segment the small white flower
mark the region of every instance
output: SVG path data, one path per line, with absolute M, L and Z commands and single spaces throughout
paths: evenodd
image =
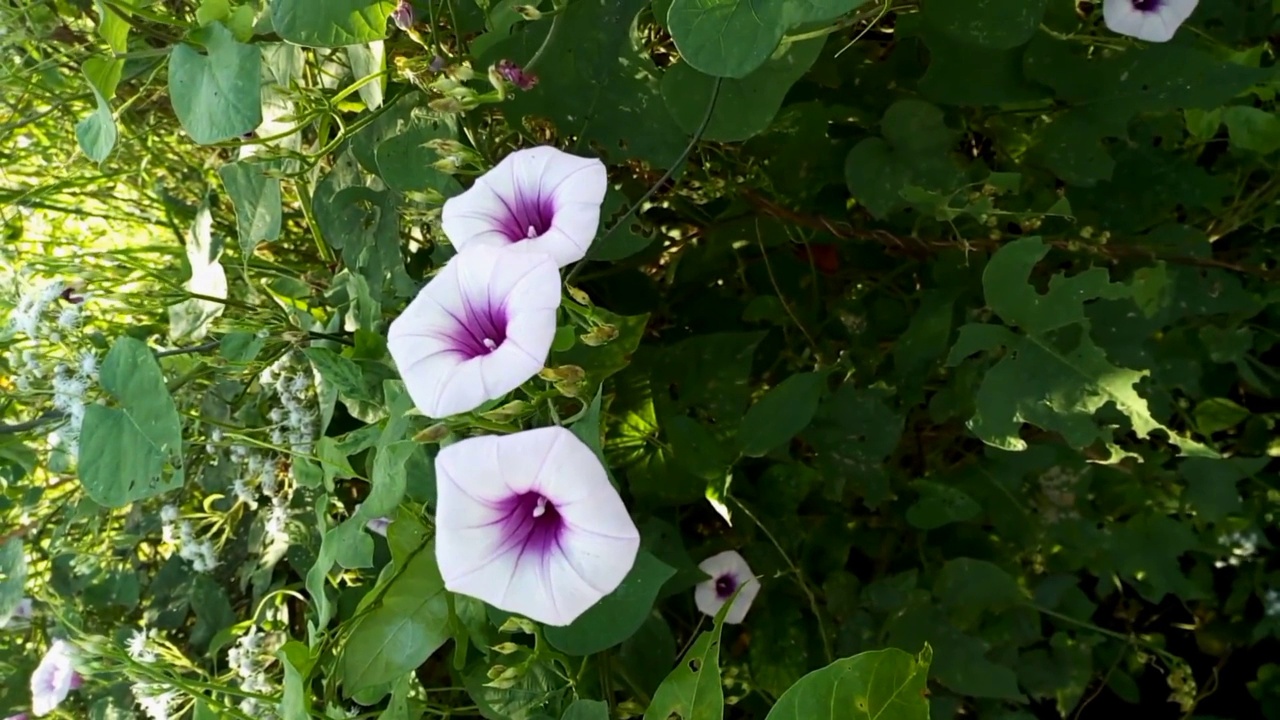
M 98 361 L 96 355 L 89 351 L 85 351 L 80 354 L 79 361 L 79 374 L 87 378 L 92 378 L 96 376 L 98 369 Z
M 715 616 L 741 586 L 741 590 L 723 621 L 729 624 L 737 624 L 742 622 L 760 589 L 760 584 L 743 557 L 735 551 L 725 551 L 704 560 L 698 568 L 711 577 L 695 587 L 695 601 L 699 610 L 709 616 Z
M 1280 616 L 1280 589 L 1270 588 L 1263 593 L 1264 612 L 1267 617 L 1275 617 Z
M 154 651 L 149 645 L 149 632 L 145 627 L 132 632 L 127 644 L 127 651 L 130 657 L 136 661 L 143 663 L 150 663 L 155 661 L 156 655 Z
M 1105 24 L 1112 32 L 1152 42 L 1166 42 L 1172 39 L 1180 25 L 1187 20 L 1197 7 L 1199 0 L 1105 0 L 1103 10 Z
M 179 516 L 179 510 L 173 505 L 165 504 L 161 510 L 160 515 L 162 522 L 169 523 L 175 522 Z
M 81 319 L 80 314 L 80 305 L 66 305 L 59 313 L 57 321 L 58 326 L 64 330 L 73 331 L 79 328 Z
M 178 693 L 163 685 L 157 684 L 137 684 L 131 687 L 131 691 L 137 703 L 151 720 L 169 720 L 174 706 L 179 698 Z
M 233 490 L 238 500 L 253 508 L 257 507 L 256 495 L 244 479 L 236 479 L 233 484 Z

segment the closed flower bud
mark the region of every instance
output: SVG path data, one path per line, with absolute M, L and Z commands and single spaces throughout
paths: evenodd
M 420 443 L 434 443 L 444 439 L 450 432 L 448 426 L 442 423 L 438 423 L 429 427 L 415 435 L 414 440 Z
M 519 5 L 514 8 L 514 10 L 527 20 L 533 21 L 540 20 L 543 15 L 535 6 L 529 5 Z
M 581 367 L 573 365 L 565 365 L 554 368 L 545 368 L 539 372 L 539 376 L 546 380 L 554 382 L 580 382 L 585 376 L 585 372 Z
M 438 112 L 450 114 L 456 114 L 463 111 L 463 104 L 455 98 L 448 97 L 433 100 L 428 103 L 429 107 L 433 110 Z
M 487 677 L 491 680 L 497 680 L 510 670 L 507 667 L 499 664 L 491 667 L 487 672 Z
M 515 633 L 534 634 L 536 630 L 536 626 L 529 620 L 525 618 L 517 616 L 511 616 L 499 627 L 499 632 L 509 634 Z
M 465 83 L 475 78 L 475 71 L 470 67 L 466 65 L 457 65 L 449 67 L 445 72 L 448 76 L 459 82 Z
M 618 334 L 618 330 L 614 325 L 604 324 L 594 328 L 589 332 L 579 337 L 585 345 L 594 347 L 603 345 L 617 338 Z
M 566 286 L 566 290 L 574 301 L 582 305 L 587 306 L 592 305 L 589 296 L 583 291 L 575 287 L 570 286 Z
M 515 400 L 497 408 L 480 414 L 486 419 L 498 422 L 508 422 L 521 416 L 527 412 L 530 407 L 528 403 L 522 400 Z
M 392 13 L 391 18 L 393 22 L 400 30 L 405 31 L 409 30 L 414 25 L 415 19 L 415 15 L 413 5 L 407 0 L 401 0 Z

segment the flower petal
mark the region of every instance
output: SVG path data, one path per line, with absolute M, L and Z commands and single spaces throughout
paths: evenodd
M 497 249 L 481 247 L 453 258 L 427 285 L 391 325 L 388 335 L 388 348 L 416 406 L 426 415 L 438 418 L 469 411 L 514 389 L 541 370 L 553 341 L 560 295 L 560 277 L 554 262 L 546 257 L 507 248 Z
M 727 599 L 720 596 L 716 582 L 721 578 L 727 577 L 731 579 L 735 589 L 741 586 L 733 605 L 726 615 L 725 622 L 729 624 L 737 624 L 742 622 L 760 589 L 760 584 L 743 557 L 735 551 L 726 551 L 705 559 L 698 567 L 711 578 L 695 586 L 695 603 L 700 611 L 709 616 L 715 616 L 723 606 Z
M 639 548 L 639 534 L 595 453 L 567 429 L 555 426 L 501 436 L 470 438 L 441 449 L 436 461 L 438 482 L 436 553 L 448 589 L 478 598 L 495 606 L 550 625 L 567 625 L 619 585 L 630 570 Z
M 1198 0 L 1151 0 L 1138 4 L 1133 0 L 1105 0 L 1103 11 L 1105 24 L 1111 31 L 1151 42 L 1166 42 L 1172 39 L 1180 25 L 1188 19 L 1198 5 Z M 1142 9 L 1149 5 L 1155 5 L 1149 9 Z
M 464 192 L 446 201 L 442 214 L 442 228 L 460 253 L 475 247 L 511 244 L 547 255 L 563 266 L 583 258 L 599 227 L 600 206 L 607 190 L 607 172 L 600 160 L 570 155 L 550 146 L 541 146 L 511 153 Z

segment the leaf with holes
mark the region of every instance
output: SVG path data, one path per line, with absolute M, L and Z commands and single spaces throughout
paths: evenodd
M 724 696 L 720 672 L 719 655 L 724 619 L 734 602 L 725 603 L 714 618 L 713 627 L 701 634 L 654 693 L 652 701 L 642 720 L 670 720 L 674 717 L 680 720 L 723 720 Z

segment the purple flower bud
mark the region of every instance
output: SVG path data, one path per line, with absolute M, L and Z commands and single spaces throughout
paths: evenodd
M 428 68 L 433 72 L 440 72 L 444 68 L 446 61 L 442 56 L 435 55 Z
M 415 20 L 415 15 L 413 5 L 407 0 L 399 0 L 398 5 L 392 13 L 391 18 L 394 23 L 400 30 L 405 31 L 409 30 L 414 24 Z
M 505 59 L 498 61 L 496 67 L 499 75 L 522 90 L 529 90 L 536 86 L 538 79 L 534 73 L 526 71 L 512 61 Z

